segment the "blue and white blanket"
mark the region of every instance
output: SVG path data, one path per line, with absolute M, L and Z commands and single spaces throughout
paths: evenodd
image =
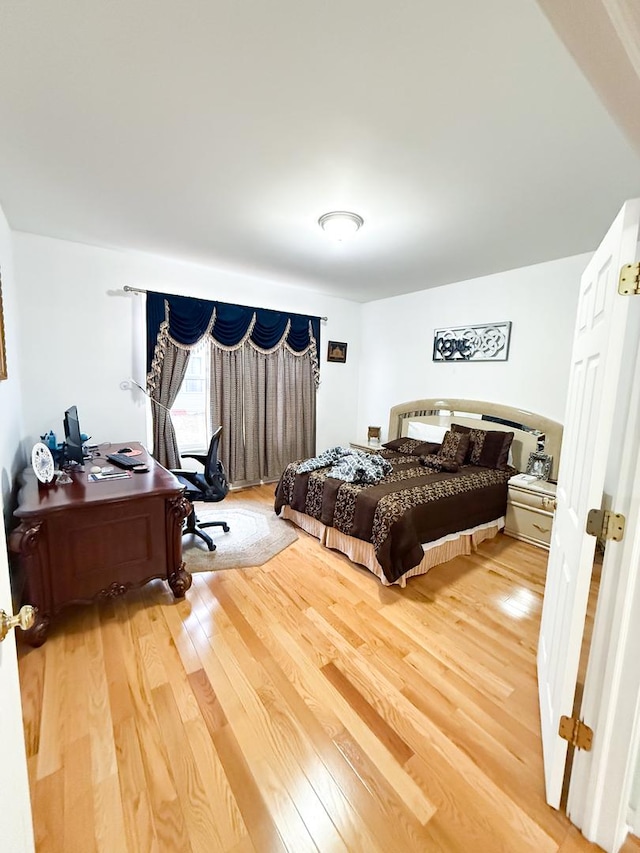
M 391 472 L 392 466 L 390 462 L 378 455 L 338 446 L 327 450 L 315 457 L 306 460 L 298 466 L 297 473 L 308 472 L 331 466 L 328 476 L 348 482 L 363 484 L 378 484 L 383 477 Z

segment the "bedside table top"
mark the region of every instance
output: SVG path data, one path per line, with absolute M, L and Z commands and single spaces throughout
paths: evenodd
M 529 475 L 521 474 L 516 474 L 508 482 L 508 486 L 552 495 L 556 495 L 557 484 L 551 482 L 538 479 L 531 480 L 527 479 Z
M 354 440 L 350 441 L 350 445 L 352 448 L 361 449 L 365 451 L 376 451 L 382 449 L 382 445 L 380 441 L 374 440 L 368 441 L 366 437 L 361 438 L 363 439 Z

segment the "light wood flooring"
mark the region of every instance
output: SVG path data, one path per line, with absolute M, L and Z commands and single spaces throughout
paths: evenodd
M 41 650 L 22 649 L 20 660 L 24 717 L 38 851 L 127 853 L 131 851 L 224 851 L 265 853 L 315 851 L 421 851 L 563 851 L 595 850 L 565 818 L 545 805 L 536 694 L 535 657 L 546 561 L 545 552 L 501 535 L 472 556 L 455 560 L 409 582 L 405 590 L 383 587 L 375 577 L 300 532 L 298 541 L 260 568 L 197 574 L 184 602 L 176 602 L 160 580 L 112 604 L 69 609 Z M 272 487 L 244 491 L 241 496 L 271 503 Z

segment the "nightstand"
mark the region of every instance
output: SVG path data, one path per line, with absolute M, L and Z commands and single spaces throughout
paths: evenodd
M 509 480 L 508 487 L 508 498 L 506 520 L 504 532 L 509 535 L 546 549 L 550 547 L 551 530 L 555 508 L 556 485 L 547 481 L 535 480 L 528 482 L 520 475 L 516 475 Z
M 378 441 L 373 441 L 369 442 L 366 438 L 362 438 L 362 439 L 354 441 L 350 441 L 349 446 L 354 449 L 359 450 L 366 452 L 372 453 L 382 449 L 382 444 Z

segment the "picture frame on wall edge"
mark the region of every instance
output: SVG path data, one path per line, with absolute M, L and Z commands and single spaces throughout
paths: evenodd
M 5 380 L 8 378 L 6 354 L 5 335 L 4 320 L 2 294 L 2 288 L 1 273 L 0 275 L 0 380 Z

